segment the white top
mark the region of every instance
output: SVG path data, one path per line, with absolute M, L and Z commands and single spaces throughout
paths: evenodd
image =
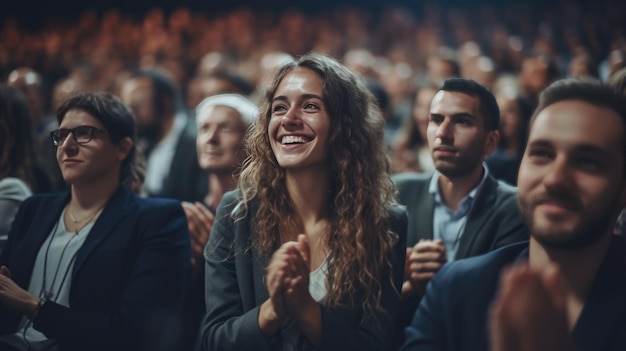
M 170 171 L 171 165 L 176 149 L 177 144 L 184 129 L 187 122 L 187 118 L 185 114 L 180 113 L 175 116 L 172 128 L 166 137 L 161 140 L 153 149 L 148 157 L 146 167 L 146 175 L 143 188 L 146 193 L 152 195 L 158 195 L 162 194 L 164 185 Z
M 294 351 L 313 350 L 313 346 L 307 341 L 305 336 L 302 334 L 294 320 L 288 319 L 281 329 L 282 341 L 282 351 Z M 328 255 L 321 265 L 314 271 L 310 273 L 309 280 L 309 292 L 315 301 L 320 302 L 325 298 L 327 294 L 326 277 L 328 273 Z

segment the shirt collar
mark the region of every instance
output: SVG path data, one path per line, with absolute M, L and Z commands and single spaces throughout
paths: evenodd
M 439 171 L 435 171 L 430 181 L 428 190 L 434 198 L 436 204 L 443 204 L 441 195 L 439 189 L 438 182 L 440 175 Z M 481 180 L 477 186 L 472 189 L 469 193 L 461 202 L 462 203 L 468 199 L 468 198 L 472 200 L 476 197 L 476 195 L 483 186 L 489 174 L 488 168 L 484 162 L 482 164 L 483 171 L 483 175 Z

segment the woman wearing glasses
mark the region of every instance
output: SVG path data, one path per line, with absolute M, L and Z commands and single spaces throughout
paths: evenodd
M 108 94 L 84 93 L 66 101 L 56 113 L 60 128 L 51 133 L 52 142 L 57 146 L 56 157 L 64 179 L 70 186 L 70 192 L 62 194 L 37 195 L 25 201 L 18 212 L 10 232 L 8 242 L 0 261 L 0 349 L 42 349 L 54 344 L 61 350 L 108 350 L 169 349 L 177 340 L 173 328 L 178 322 L 190 269 L 190 244 L 184 212 L 178 201 L 139 198 L 135 193 L 140 189 L 143 176 L 135 146 L 135 123 L 129 109 L 116 98 Z

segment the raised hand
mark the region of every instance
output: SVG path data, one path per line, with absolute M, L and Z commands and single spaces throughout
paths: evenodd
M 266 272 L 266 281 L 269 297 L 269 299 L 262 304 L 258 319 L 259 326 L 266 337 L 273 336 L 278 330 L 283 321 L 287 316 L 284 294 L 292 280 L 296 275 L 294 268 L 294 252 L 299 256 L 298 243 L 294 241 L 290 241 L 283 244 L 272 256 Z
M 558 270 L 553 265 L 544 273 L 530 268 L 527 264 L 523 263 L 504 270 L 501 276 L 500 290 L 497 298 L 491 306 L 489 323 L 491 346 L 491 351 L 571 351 L 576 350 L 573 340 L 570 336 L 565 305 L 565 290 Z
M 194 203 L 186 202 L 182 202 L 182 206 L 186 215 L 188 224 L 188 229 L 191 235 L 192 265 L 195 272 L 199 264 L 202 264 L 204 249 L 208 241 L 215 217 L 213 213 L 202 204 L 198 202 Z
M 434 240 L 422 239 L 412 248 L 407 249 L 407 256 L 405 266 L 405 281 L 402 288 L 402 297 L 405 298 L 412 295 L 424 296 L 426 285 L 430 280 L 439 270 L 443 264 L 447 261 L 446 254 L 446 250 L 442 240 Z

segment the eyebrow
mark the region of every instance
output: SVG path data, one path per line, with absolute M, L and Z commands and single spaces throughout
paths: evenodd
M 582 153 L 593 154 L 597 155 L 601 157 L 607 157 L 611 155 L 604 149 L 594 145 L 590 144 L 578 144 L 580 145 L 575 145 L 572 149 L 573 152 L 578 153 Z M 548 140 L 540 139 L 528 143 L 528 147 L 546 147 L 554 149 L 554 144 Z
M 301 95 L 300 99 L 304 99 L 304 100 L 313 98 L 321 100 L 323 103 L 324 101 L 324 99 L 320 96 L 316 94 L 305 94 Z M 271 102 L 272 103 L 273 103 L 278 100 L 282 101 L 286 101 L 289 99 L 285 96 L 284 96 L 280 95 L 282 96 L 277 96 L 272 99 Z
M 462 112 L 460 113 L 453 114 L 450 116 L 452 119 L 457 118 L 469 118 L 474 120 L 478 119 L 475 116 L 469 113 L 465 112 Z M 440 113 L 433 113 L 429 112 L 430 115 L 433 116 L 441 117 L 445 117 L 445 115 Z

